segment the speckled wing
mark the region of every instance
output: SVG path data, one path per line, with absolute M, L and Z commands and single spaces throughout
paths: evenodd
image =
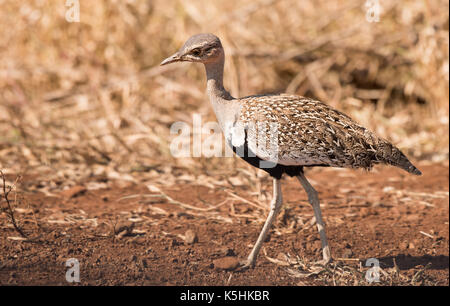
M 242 107 L 239 119 L 245 127 L 256 126 L 260 123 L 276 125 L 278 130 L 277 137 L 278 163 L 285 165 L 323 165 L 339 167 L 361 168 L 370 169 L 374 163 L 385 162 L 402 168 L 409 172 L 413 173 L 417 170 L 398 149 L 385 140 L 377 136 L 355 122 L 348 116 L 332 108 L 325 103 L 299 96 L 283 95 L 250 96 L 240 99 Z M 257 132 L 248 132 L 249 141 L 257 142 Z

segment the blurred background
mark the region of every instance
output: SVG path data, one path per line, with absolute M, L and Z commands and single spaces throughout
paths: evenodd
M 449 129 L 449 1 L 380 1 L 379 22 L 368 22 L 365 1 L 312 0 L 202 1 L 161 0 L 147 1 L 80 1 L 80 22 L 68 22 L 65 17 L 68 9 L 64 1 L 0 1 L 0 167 L 11 173 L 29 172 L 78 180 L 97 175 L 128 180 L 154 180 L 167 184 L 184 176 L 205 177 L 212 173 L 225 175 L 234 171 L 243 171 L 250 177 L 258 173 L 237 158 L 173 158 L 169 150 L 171 124 L 177 121 L 192 123 L 192 114 L 200 113 L 205 121 L 216 121 L 205 92 L 205 75 L 202 65 L 185 63 L 160 67 L 159 63 L 178 49 L 192 34 L 211 31 L 220 37 L 226 53 L 225 86 L 235 98 L 252 94 L 287 92 L 319 99 L 346 113 L 381 136 L 390 140 L 415 161 L 432 162 L 448 161 Z

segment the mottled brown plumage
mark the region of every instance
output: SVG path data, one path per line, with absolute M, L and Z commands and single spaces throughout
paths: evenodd
M 355 122 L 348 116 L 319 101 L 299 96 L 282 94 L 283 95 L 264 95 L 247 97 L 239 99 L 242 107 L 239 119 L 246 126 L 253 124 L 257 127 L 257 122 L 274 123 L 278 126 L 278 159 L 280 164 L 287 165 L 323 165 L 337 167 L 362 168 L 370 170 L 375 163 L 387 163 L 401 168 L 411 173 L 419 175 L 420 171 L 412 165 L 402 152 L 386 140 L 381 138 Z

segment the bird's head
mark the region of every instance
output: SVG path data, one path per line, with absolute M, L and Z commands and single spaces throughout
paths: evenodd
M 160 65 L 165 65 L 176 62 L 183 61 L 196 62 L 200 62 L 205 64 L 214 62 L 220 60 L 224 55 L 223 48 L 220 39 L 216 36 L 212 34 L 198 34 L 189 38 L 181 48 L 180 50 L 171 56 L 162 61 Z

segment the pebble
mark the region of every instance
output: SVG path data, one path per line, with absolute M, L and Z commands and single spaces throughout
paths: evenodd
M 408 243 L 405 241 L 404 241 L 399 244 L 399 248 L 402 250 L 404 250 L 408 248 Z
M 345 258 L 351 258 L 353 255 L 353 253 L 351 249 L 348 248 L 344 250 L 342 257 Z
M 185 233 L 185 237 L 184 239 L 187 245 L 188 244 L 193 244 L 197 242 L 198 242 L 198 237 L 196 233 L 192 230 L 187 230 Z
M 226 257 L 214 260 L 213 263 L 215 268 L 221 270 L 233 270 L 239 267 L 240 262 L 239 261 L 236 257 L 232 257 L 228 256 L 229 257 Z
M 115 226 L 115 234 L 120 236 L 119 238 L 123 237 L 123 236 L 131 234 L 134 228 L 134 223 L 129 221 L 125 221 L 127 222 L 121 222 Z
M 217 249 L 218 250 L 214 253 L 222 256 L 234 256 L 236 255 L 233 249 L 232 249 L 228 247 L 224 246 Z
M 61 192 L 61 195 L 66 198 L 69 199 L 80 195 L 87 191 L 88 190 L 84 187 L 85 186 L 77 185 Z

